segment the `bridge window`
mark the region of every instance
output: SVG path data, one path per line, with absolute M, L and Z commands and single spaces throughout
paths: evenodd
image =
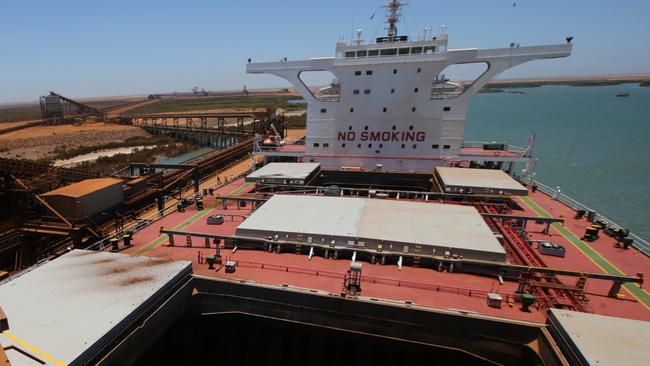
M 355 56 L 355 51 L 346 51 L 345 53 L 345 57 L 348 58 L 354 58 Z
M 421 54 L 422 52 L 422 47 L 412 47 L 411 50 L 411 54 Z
M 435 51 L 435 46 L 426 46 L 428 47 L 424 47 L 424 53 L 427 54 L 433 54 Z
M 407 46 L 406 48 L 400 48 L 398 53 L 400 54 L 398 55 L 408 55 L 410 50 Z
M 446 150 L 450 149 L 450 145 L 446 144 L 444 146 L 443 144 L 443 149 L 448 149 Z
M 359 57 L 366 57 L 367 53 L 367 51 L 365 50 L 360 50 L 359 52 L 358 50 L 356 56 Z
M 396 55 L 397 53 L 397 49 L 395 48 L 391 48 L 387 49 L 383 49 L 380 51 L 380 55 L 383 56 L 387 56 Z
M 369 50 L 368 52 L 368 56 L 370 57 L 374 57 L 378 56 L 379 52 L 379 50 L 375 49 L 373 50 Z
M 318 101 L 325 102 L 338 102 L 340 94 L 340 84 L 334 74 L 329 71 L 321 70 L 323 71 L 304 71 L 299 73 L 298 77 L 303 84 Z M 326 84 L 328 86 L 321 87 Z

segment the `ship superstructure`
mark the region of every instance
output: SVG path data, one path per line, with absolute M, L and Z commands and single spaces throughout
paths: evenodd
M 304 152 L 301 156 L 305 161 L 318 162 L 328 168 L 353 167 L 372 170 L 378 166 L 390 171 L 425 171 L 449 161 L 461 160 L 464 129 L 470 100 L 488 81 L 505 70 L 532 60 L 570 56 L 572 45 L 569 39 L 563 44 L 524 47 L 514 44 L 507 48 L 480 50 L 475 48 L 448 49 L 448 36 L 444 27 L 438 35 L 432 35 L 426 30 L 420 40 L 412 40 L 407 36 L 398 35 L 396 25 L 399 19 L 400 1 L 391 1 L 387 6 L 388 36 L 376 38 L 374 43 L 365 43 L 361 30 L 351 43 L 337 42 L 335 56 L 294 61 L 249 63 L 246 69 L 247 73 L 266 73 L 278 76 L 290 82 L 307 102 L 307 130 Z M 461 64 L 483 64 L 486 70 L 476 79 L 467 83 L 458 83 L 445 79 L 444 70 L 451 66 Z M 301 75 L 315 71 L 328 71 L 337 79 L 330 87 L 317 90 L 307 87 Z M 283 156 L 282 151 L 265 155 Z

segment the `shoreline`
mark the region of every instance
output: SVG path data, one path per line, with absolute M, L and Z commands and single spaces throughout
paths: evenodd
M 637 83 L 641 86 L 650 86 L 650 74 L 625 74 L 623 75 L 600 75 L 592 76 L 570 77 L 529 78 L 515 79 L 500 79 L 492 80 L 485 85 L 482 90 L 513 88 L 536 87 L 548 85 L 588 86 L 607 86 L 624 84 L 629 83 Z

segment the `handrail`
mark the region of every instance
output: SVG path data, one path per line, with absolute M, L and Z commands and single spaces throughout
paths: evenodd
M 137 219 L 136 222 L 117 232 L 108 236 L 97 242 L 96 242 L 85 248 L 87 250 L 94 250 L 101 251 L 110 245 L 110 239 L 115 238 L 119 238 L 127 232 L 131 232 L 135 233 L 141 230 L 160 219 L 176 211 L 178 206 L 172 205 L 164 208 L 162 211 L 157 211 L 146 217 Z M 250 169 L 234 176 L 228 177 L 224 179 L 219 187 L 222 187 L 250 173 Z M 225 167 L 217 172 L 218 174 L 240 162 L 236 162 Z M 199 179 L 200 182 L 209 179 L 209 177 Z M 156 205 L 155 203 L 146 207 L 148 208 Z
M 584 210 L 587 212 L 592 211 L 596 212 L 596 218 L 605 222 L 610 225 L 622 228 L 623 227 L 614 221 L 602 215 L 595 210 L 580 202 L 562 193 L 558 193 L 557 196 L 557 200 L 570 207 L 576 210 Z M 650 257 L 650 243 L 630 231 L 628 236 L 634 239 L 632 246 L 634 247 L 644 254 Z M 556 195 L 556 191 L 550 187 L 536 180 L 534 182 L 538 190 L 552 197 Z

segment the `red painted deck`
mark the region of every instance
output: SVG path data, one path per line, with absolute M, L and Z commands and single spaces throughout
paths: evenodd
M 223 225 L 207 225 L 206 217 L 215 213 L 230 214 L 248 214 L 250 207 L 240 209 L 233 206 L 224 210 L 214 197 L 204 197 L 205 211 L 196 211 L 192 205 L 183 213 L 175 212 L 137 233 L 133 241 L 134 247 L 124 251 L 126 253 L 192 261 L 195 273 L 212 277 L 247 280 L 274 285 L 286 284 L 339 294 L 343 286 L 343 277 L 350 264 L 350 260 L 330 260 L 314 256 L 310 261 L 307 255 L 269 253 L 261 251 L 239 249 L 235 254 L 228 250 L 222 250 L 222 256 L 238 261 L 237 272 L 228 275 L 222 270 L 209 270 L 205 264 L 199 264 L 197 259 L 200 251 L 205 257 L 214 253 L 214 243 L 211 249 L 205 248 L 203 239 L 194 238 L 191 248 L 186 247 L 185 237 L 175 237 L 175 247 L 170 247 L 165 236 L 160 237 L 159 232 L 160 227 L 185 231 L 232 235 L 242 219 L 227 217 Z M 363 263 L 362 296 L 399 301 L 410 301 L 418 305 L 445 309 L 449 308 L 466 310 L 499 317 L 541 322 L 545 321 L 544 311 L 533 308 L 531 312 L 521 312 L 519 303 L 509 304 L 505 302 L 501 309 L 489 308 L 486 303 L 485 292 L 499 292 L 505 297 L 514 293 L 517 284 L 509 281 L 500 286 L 496 278 L 468 274 L 440 272 L 431 269 L 405 267 L 400 271 L 397 266 Z M 640 302 L 627 290 L 623 290 L 625 297 L 618 299 L 605 297 L 612 282 L 591 279 L 587 282 L 586 291 L 591 309 L 596 313 L 650 321 L 650 309 Z M 605 272 L 567 239 L 553 228 L 548 236 L 542 233 L 543 226 L 529 221 L 528 234 L 532 239 L 548 240 L 564 245 L 567 250 L 566 258 L 542 256 L 547 266 L 589 272 Z M 614 239 L 603 235 L 600 239 L 590 245 L 620 270 L 629 275 L 647 271 L 650 266 L 650 259 L 634 249 L 625 250 L 613 248 Z M 575 220 L 573 210 L 537 191 L 529 196 L 534 202 L 553 216 L 563 215 L 566 219 L 566 227 L 580 237 L 588 225 L 586 219 Z M 253 185 L 240 179 L 216 190 L 215 195 L 244 194 L 252 189 Z M 525 211 L 515 213 L 536 216 L 536 212 L 517 199 Z M 564 283 L 574 285 L 576 278 L 560 278 Z

